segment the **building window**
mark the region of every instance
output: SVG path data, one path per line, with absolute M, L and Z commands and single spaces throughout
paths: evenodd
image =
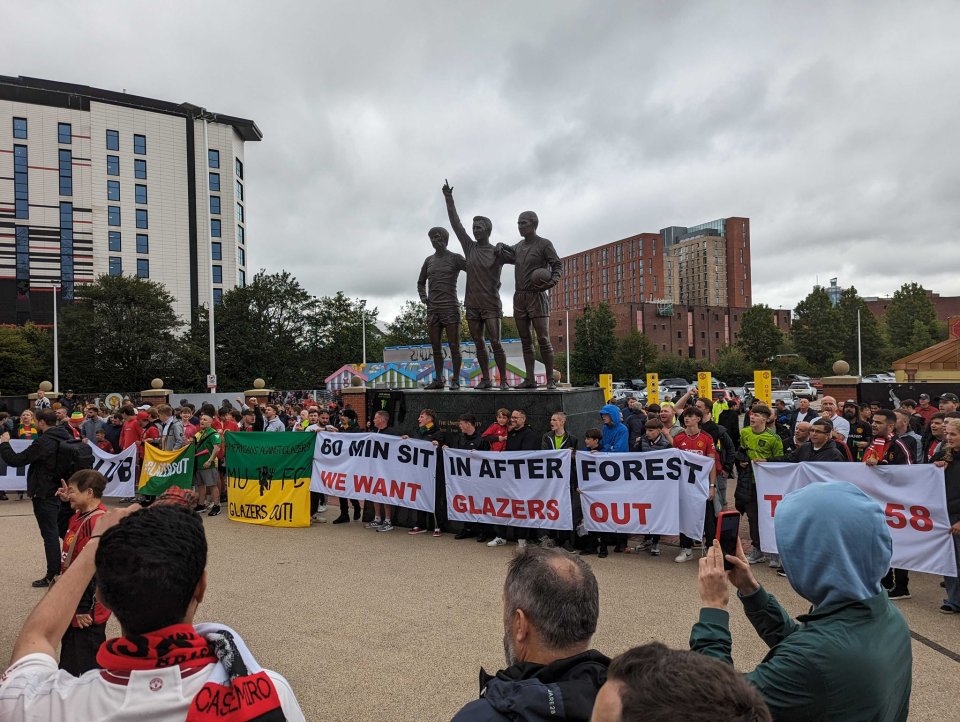
M 137 278 L 150 278 L 149 265 L 149 259 L 137 258 Z
M 134 134 L 133 139 L 134 153 L 140 155 L 144 155 L 147 153 L 146 146 L 146 139 L 145 135 Z
M 222 302 L 223 290 L 219 288 L 213 288 L 213 301 L 214 305 L 221 305 Z
M 69 150 L 59 150 L 59 195 L 64 196 L 72 196 L 72 152 Z
M 13 120 L 13 137 L 16 139 L 28 139 L 28 130 L 27 119 L 14 117 Z
M 222 265 L 212 265 L 212 278 L 214 284 L 222 284 Z
M 146 229 L 149 227 L 148 220 L 148 211 L 145 209 L 136 209 L 136 227 L 140 229 Z
M 110 256 L 109 259 L 109 272 L 108 270 L 110 276 L 118 276 L 122 275 L 122 265 L 121 258 L 117 256 Z
M 237 283 L 238 287 L 245 287 L 245 271 L 242 269 L 238 269 L 237 276 Z
M 211 219 L 211 237 L 221 237 L 221 221 L 218 219 Z
M 60 265 L 61 297 L 67 300 L 73 300 L 74 276 L 74 248 L 73 243 L 74 239 L 73 220 L 73 204 L 69 202 L 61 202 L 59 206 L 60 226 Z
M 107 199 L 111 201 L 120 201 L 120 182 L 108 180 L 107 183 Z
M 209 172 L 209 190 L 212 192 L 220 192 L 220 174 L 213 172 Z
M 117 253 L 121 252 L 121 233 L 118 231 L 110 231 L 108 234 L 108 250 L 111 252 Z
M 58 123 L 58 144 L 72 144 L 72 128 L 70 123 Z
M 108 206 L 108 226 L 121 226 L 121 214 L 119 206 Z
M 236 183 L 236 196 L 238 201 L 244 201 L 244 188 L 242 183 L 238 180 Z
M 28 153 L 26 145 L 14 145 L 14 172 L 15 194 L 15 219 L 29 219 L 29 195 L 28 172 Z
M 107 174 L 113 176 L 120 176 L 120 165 L 119 156 L 109 155 L 107 157 Z
M 220 168 L 220 155 L 218 150 L 208 149 L 208 164 L 210 168 Z
M 138 204 L 147 204 L 148 200 L 147 190 L 147 186 L 143 184 L 135 184 L 135 202 Z
M 244 244 L 245 238 L 245 232 L 243 227 L 237 224 L 237 239 L 239 244 Z
M 135 179 L 147 179 L 147 167 L 146 160 L 140 159 L 135 159 L 134 161 Z
M 149 239 L 147 234 L 136 234 L 136 252 L 139 254 L 149 254 Z
M 245 250 L 241 247 L 237 247 L 237 261 L 238 265 L 242 267 L 246 265 L 245 260 Z
M 238 179 L 243 179 L 243 162 L 239 159 L 235 159 L 235 163 L 236 175 Z
M 108 150 L 119 151 L 119 131 L 107 129 L 106 132 L 106 149 Z
M 221 200 L 219 196 L 213 195 L 210 198 L 210 213 L 213 215 L 219 215 L 221 212 Z
M 30 268 L 29 247 L 29 228 L 26 226 L 17 226 L 15 231 L 16 243 L 15 249 L 16 257 L 16 276 L 18 293 L 26 293 L 29 289 Z
M 211 247 L 211 254 L 212 260 L 222 260 L 222 246 L 221 242 L 212 242 Z
M 243 206 L 239 203 L 237 203 L 237 220 L 242 223 L 244 220 L 244 210 Z

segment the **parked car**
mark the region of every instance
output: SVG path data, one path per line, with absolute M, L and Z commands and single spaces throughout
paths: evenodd
M 731 390 L 726 388 L 715 388 L 712 392 L 712 397 L 714 402 L 721 402 L 725 401 L 728 402 L 735 397 Z
M 812 379 L 809 376 L 801 374 L 788 374 L 786 378 L 790 382 L 808 382 Z
M 862 383 L 891 383 L 890 379 L 883 374 L 869 374 L 862 377 L 861 380 Z
M 789 391 L 793 394 L 795 398 L 806 398 L 814 402 L 818 397 L 817 390 L 808 381 L 797 381 L 790 384 Z
M 775 404 L 777 400 L 783 400 L 788 410 L 793 410 L 796 404 L 796 400 L 791 390 L 773 390 L 771 394 L 771 401 Z

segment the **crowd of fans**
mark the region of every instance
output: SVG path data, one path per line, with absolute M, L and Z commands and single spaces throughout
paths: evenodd
M 377 505 L 341 500 L 335 525 L 368 518 L 367 528 L 386 533 L 403 524 L 411 535 L 450 532 L 494 546 L 517 542 L 504 588 L 504 645 L 508 667 L 491 676 L 481 670 L 481 696 L 455 716 L 457 721 L 513 719 L 518 708 L 530 711 L 524 719 L 540 719 L 561 704 L 568 719 L 622 720 L 679 718 L 736 720 L 843 718 L 907 719 L 912 668 L 908 628 L 891 601 L 910 598 L 907 571 L 889 568 L 892 544 L 880 507 L 845 481 L 813 485 L 786 498 L 778 508 L 776 532 L 779 557 L 760 552 L 754 465 L 772 461 L 811 463 L 827 461 L 873 465 L 935 464 L 943 468 L 954 548 L 960 564 L 960 414 L 956 395 L 943 393 L 934 407 L 926 395 L 893 409 L 824 397 L 819 412 L 803 401 L 789 415 L 756 401 L 744 411 L 735 399 L 714 403 L 690 393 L 671 404 L 605 404 L 582 440 L 569 434 L 563 412 L 552 414 L 548 431 L 530 429 L 523 409 L 502 409 L 485 425 L 470 414 L 459 416 L 457 432 L 444 432 L 437 414 L 429 408 L 420 411 L 416 436 L 444 448 L 504 451 L 571 449 L 578 453 L 643 453 L 676 447 L 714 460 L 704 518 L 704 539 L 680 538 L 676 563 L 689 562 L 701 546 L 699 585 L 703 606 L 687 653 L 648 643 L 611 660 L 590 646 L 599 607 L 598 583 L 581 556 L 630 551 L 661 555 L 661 539 L 651 534 L 631 545 L 628 536 L 585 533 L 574 478 L 571 484 L 576 530 L 565 532 L 447 522 L 443 486 L 439 483 L 435 514 Z M 28 488 L 47 551 L 48 572 L 33 586 L 54 586 L 27 621 L 0 687 L 0 713 L 15 719 L 93 719 L 131 693 L 113 688 L 119 678 L 132 687 L 143 669 L 155 676 L 169 664 L 182 675 L 185 663 L 165 658 L 174 637 L 194 649 L 196 678 L 155 701 L 186 713 L 212 683 L 228 686 L 244 676 L 261 674 L 275 706 L 288 720 L 304 719 L 289 686 L 280 675 L 259 668 L 237 634 L 221 625 L 194 626 L 191 621 L 206 588 L 206 545 L 200 513 L 217 516 L 224 493 L 222 431 L 359 433 L 358 414 L 346 407 L 237 399 L 237 405 L 125 406 L 111 415 L 94 406 L 66 408 L 39 395 L 35 409 L 1 417 L 0 455 L 7 464 L 30 464 Z M 78 439 L 110 452 L 152 444 L 167 450 L 197 444 L 195 492 L 172 490 L 163 497 L 108 511 L 101 502 L 105 479 L 90 469 L 60 480 L 38 450 L 52 438 Z M 749 619 L 772 652 L 744 678 L 732 673 L 728 585 L 735 589 Z M 748 519 L 750 546 L 725 557 L 713 540 L 718 513 L 727 507 L 728 483 L 736 484 L 732 502 Z M 795 623 L 755 578 L 750 567 L 767 561 L 813 607 Z M 960 582 L 947 577 L 943 614 L 960 614 Z M 124 657 L 130 641 L 151 648 L 147 667 Z M 366 430 L 395 435 L 388 412 L 378 411 Z M 121 620 L 124 639 L 105 640 L 108 608 Z M 311 492 L 311 519 L 325 522 L 326 496 Z M 38 442 L 17 455 L 6 442 L 13 437 Z M 50 554 L 50 508 L 58 518 L 53 561 Z M 192 548 L 185 554 L 157 541 L 176 537 Z M 655 696 L 649 680 L 664 676 Z

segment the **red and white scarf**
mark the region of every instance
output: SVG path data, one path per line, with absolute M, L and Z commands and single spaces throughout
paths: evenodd
M 145 634 L 114 638 L 104 642 L 97 654 L 97 662 L 103 669 L 103 678 L 116 683 L 123 683 L 132 671 L 178 666 L 183 676 L 189 676 L 211 664 L 217 665 L 204 685 L 192 701 L 185 722 L 285 722 L 278 693 L 272 680 L 258 664 L 237 633 L 224 625 L 211 624 L 193 625 L 179 624 Z

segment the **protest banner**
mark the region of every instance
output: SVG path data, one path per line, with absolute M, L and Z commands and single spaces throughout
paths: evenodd
M 316 438 L 313 434 L 302 433 L 296 434 L 261 432 L 226 432 L 224 436 L 226 447 L 226 484 L 229 498 L 228 515 L 230 520 L 260 525 L 284 527 L 306 527 L 310 526 L 309 495 L 311 469 Z
M 570 494 L 571 450 L 499 452 L 475 452 L 444 448 L 444 466 L 448 517 L 453 520 L 501 525 L 563 530 L 572 529 L 572 507 Z
M 943 470 L 932 465 L 881 466 L 871 467 L 864 464 L 837 462 L 791 464 L 770 462 L 754 465 L 757 488 L 761 550 L 777 554 L 774 522 L 778 503 L 787 495 L 811 483 L 842 480 L 852 483 L 877 502 L 884 512 L 893 543 L 892 567 L 947 576 L 958 576 L 947 511 Z
M 706 502 L 708 498 L 712 459 L 676 449 L 641 454 L 595 454 L 577 453 L 576 460 L 579 486 L 584 517 L 584 526 L 588 531 L 610 533 L 643 533 L 673 535 L 681 533 L 695 539 L 702 538 Z
M 103 497 L 133 497 L 135 493 L 135 482 L 137 451 L 136 445 L 132 445 L 118 454 L 112 454 L 101 449 L 94 444 L 89 444 L 94 459 L 92 468 L 100 472 L 107 479 L 107 485 L 103 493 Z
M 27 473 L 29 465 L 18 467 L 9 467 L 0 459 L 0 490 L 5 491 L 26 491 L 27 487 Z M 34 440 L 29 440 L 11 439 L 9 443 L 13 451 L 18 454 L 25 450 Z
M 429 442 L 381 434 L 366 433 L 348 434 L 320 432 L 316 434 L 316 445 L 313 456 L 310 490 L 344 498 L 365 500 L 433 513 L 435 508 L 437 449 Z
M 169 488 L 174 486 L 190 490 L 193 484 L 194 462 L 196 447 L 193 443 L 182 448 L 171 451 L 165 451 L 147 443 L 144 447 L 144 460 L 139 479 L 139 493 L 150 496 L 158 496 Z

